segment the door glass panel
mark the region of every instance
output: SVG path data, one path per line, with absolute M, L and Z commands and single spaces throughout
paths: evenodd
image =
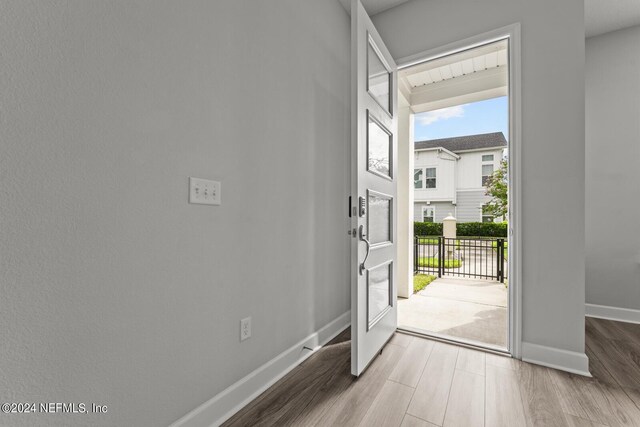
M 372 245 L 388 242 L 391 242 L 391 203 L 392 203 L 391 199 L 371 192 L 368 196 L 368 224 L 369 240 Z
M 368 82 L 367 89 L 371 96 L 388 112 L 390 112 L 390 92 L 391 76 L 378 54 L 369 41 L 368 44 L 367 60 L 368 66 Z
M 368 163 L 367 168 L 370 172 L 389 178 L 392 177 L 390 169 L 391 150 L 392 144 L 391 135 L 376 121 L 369 116 L 368 121 L 367 150 Z
M 367 272 L 368 280 L 367 292 L 368 306 L 368 329 L 371 328 L 378 318 L 384 313 L 385 309 L 391 305 L 390 295 L 392 271 L 392 264 L 391 263 L 372 268 Z

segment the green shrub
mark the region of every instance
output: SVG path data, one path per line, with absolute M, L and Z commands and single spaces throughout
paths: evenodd
M 480 237 L 507 237 L 508 226 L 508 222 L 494 223 L 469 222 L 467 223 L 457 223 L 456 228 L 457 236 Z M 443 232 L 442 223 L 436 223 L 414 222 L 414 236 L 441 236 Z
M 439 242 L 439 237 L 437 236 L 432 237 L 430 236 L 417 236 L 418 242 L 419 244 L 424 245 L 437 245 Z
M 438 245 L 439 243 L 439 236 L 416 236 L 418 240 L 418 244 L 423 245 Z M 456 245 L 456 249 L 460 249 L 460 240 L 456 239 L 455 243 Z M 451 241 L 447 241 L 446 245 L 451 245 Z
M 415 222 L 414 223 L 414 236 L 441 236 L 443 232 L 443 223 Z
M 439 264 L 439 259 L 434 257 L 420 257 L 418 260 L 418 265 L 422 267 L 437 268 Z M 446 259 L 444 262 L 444 268 L 459 268 L 461 265 L 461 261 L 454 259 Z
M 470 222 L 468 223 L 457 223 L 456 228 L 458 236 L 499 237 L 507 237 L 508 225 L 506 222 L 498 223 L 494 223 L 490 222 L 486 223 L 478 222 Z
M 416 293 L 422 290 L 433 281 L 436 279 L 436 276 L 423 274 L 419 274 L 414 276 L 413 282 L 414 288 L 414 293 Z

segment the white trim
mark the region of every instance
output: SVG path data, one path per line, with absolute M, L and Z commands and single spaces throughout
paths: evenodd
M 416 167 L 414 162 L 413 175 L 413 191 L 418 190 L 424 190 L 425 188 L 425 183 L 424 178 L 425 174 L 424 167 Z M 416 187 L 415 185 L 416 181 L 415 174 L 416 176 L 416 171 L 420 171 L 421 173 L 422 178 L 421 179 L 421 183 L 420 187 Z
M 436 210 L 434 205 L 433 207 L 430 203 L 429 201 L 426 206 L 422 206 L 422 222 L 427 222 L 423 220 L 425 219 L 425 212 L 427 209 L 431 209 L 432 211 L 432 215 L 433 221 L 431 222 L 435 223 L 436 222 L 435 220 Z
M 482 161 L 481 164 L 481 179 L 482 187 L 486 189 L 486 187 L 482 181 L 484 181 L 484 176 L 489 177 L 493 175 L 496 170 L 495 165 L 493 161 Z M 491 166 L 491 174 L 487 175 L 485 175 L 483 170 L 485 166 Z
M 514 208 L 510 210 L 509 255 L 508 263 L 509 273 L 509 303 L 510 329 L 509 334 L 511 354 L 516 358 L 520 358 L 522 354 L 522 260 L 521 256 L 522 252 L 521 230 L 522 226 L 522 199 L 521 195 L 522 167 L 521 151 L 522 145 L 521 86 L 521 33 L 520 22 L 505 28 L 509 35 L 509 71 L 510 75 L 509 96 L 509 109 L 510 113 L 509 126 L 510 137 L 508 142 L 509 158 L 509 205 Z
M 522 360 L 526 362 L 544 366 L 588 377 L 592 376 L 589 371 L 589 360 L 585 353 L 570 351 L 526 342 L 522 342 Z
M 414 163 L 414 191 L 418 190 L 422 191 L 435 192 L 438 190 L 438 170 L 439 168 L 437 164 L 424 165 L 416 167 Z M 415 173 L 419 169 L 423 175 L 423 186 L 419 188 L 415 188 Z M 436 177 L 427 177 L 426 169 L 436 169 Z M 427 187 L 427 179 L 435 179 L 435 187 Z
M 498 146 L 494 147 L 482 148 L 463 150 L 458 150 L 455 152 L 462 153 L 473 153 L 487 151 L 498 151 L 500 150 L 504 152 L 504 151 L 508 146 L 509 145 L 505 146 Z
M 438 190 L 438 166 L 436 165 L 426 165 L 428 166 L 423 166 L 425 179 L 424 180 L 424 186 L 425 184 L 424 190 Z M 426 171 L 428 169 L 434 169 L 435 171 L 435 176 L 433 177 L 428 177 Z M 427 187 L 427 179 L 434 179 L 435 181 L 435 186 L 433 187 Z
M 486 190 L 485 187 L 479 187 L 477 188 L 461 188 L 456 190 L 456 191 L 461 192 L 473 192 L 484 191 Z
M 414 203 L 418 203 L 418 202 L 430 204 L 433 203 L 449 203 L 454 204 L 454 203 L 451 198 L 444 199 L 434 198 L 429 198 L 427 199 L 414 199 Z
M 510 135 L 508 139 L 509 161 L 509 205 L 511 209 L 509 245 L 509 351 L 514 358 L 521 358 L 522 332 L 522 281 L 521 260 L 522 198 L 520 192 L 522 177 L 521 172 L 522 168 L 521 153 L 522 142 L 521 119 L 521 32 L 520 23 L 515 23 L 507 26 L 432 49 L 401 58 L 396 61 L 398 69 L 405 68 L 504 39 L 509 39 L 509 131 Z
M 443 151 L 449 154 L 453 157 L 457 159 L 461 159 L 459 158 L 462 157 L 449 150 L 443 147 L 434 147 L 432 148 L 424 148 L 414 149 L 414 152 L 432 151 L 436 151 L 437 150 L 438 152 Z
M 592 304 L 587 303 L 585 306 L 585 315 L 588 317 L 598 318 L 617 321 L 640 324 L 640 310 Z
M 329 341 L 347 328 L 350 324 L 351 313 L 348 311 L 323 327 L 261 366 L 212 398 L 173 423 L 170 427 L 190 427 L 219 426 L 293 369 L 313 354 Z

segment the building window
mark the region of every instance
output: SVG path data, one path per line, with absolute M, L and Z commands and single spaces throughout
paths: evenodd
M 485 223 L 494 222 L 494 217 L 491 213 L 487 211 L 487 205 L 485 204 L 486 205 L 482 205 L 482 222 Z
M 482 155 L 482 162 L 493 162 L 494 158 L 494 155 L 492 154 L 488 155 Z
M 421 169 L 414 169 L 414 188 L 417 189 L 422 189 L 423 187 L 423 170 Z
M 483 164 L 482 167 L 482 186 L 486 186 L 487 184 L 488 179 L 492 176 L 494 169 L 494 168 L 493 164 Z
M 435 218 L 435 208 L 430 206 L 423 206 L 422 210 L 423 222 L 426 222 L 433 223 Z
M 436 168 L 426 168 L 425 171 L 425 188 L 436 188 Z

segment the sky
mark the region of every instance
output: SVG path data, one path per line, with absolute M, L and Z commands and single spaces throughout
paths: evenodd
M 508 105 L 507 96 L 445 108 L 415 115 L 414 130 L 415 141 L 419 141 L 494 132 L 502 131 L 504 135 L 508 140 Z

